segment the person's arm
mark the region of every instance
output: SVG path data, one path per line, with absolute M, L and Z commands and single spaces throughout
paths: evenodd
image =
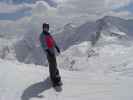
M 44 50 L 48 49 L 44 40 L 44 34 L 42 32 L 40 35 L 40 40 L 41 46 Z
M 56 43 L 55 46 L 55 47 L 58 53 L 60 53 L 60 50 L 58 46 L 57 45 Z
M 48 34 L 53 38 L 55 47 L 58 53 L 60 54 L 60 50 L 58 46 L 57 45 L 55 40 L 51 34 Z

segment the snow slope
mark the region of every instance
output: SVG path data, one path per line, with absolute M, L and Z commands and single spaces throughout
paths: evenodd
M 0 60 L 1 71 L 0 76 L 0 81 L 1 79 L 0 86 L 0 100 L 132 100 L 133 98 L 133 93 L 132 95 L 133 89 L 133 79 L 132 77 L 122 76 L 113 76 L 98 74 L 92 74 L 88 72 L 80 72 L 60 70 L 61 72 L 63 83 L 64 84 L 61 91 L 56 92 L 51 86 L 51 84 L 48 78 L 48 69 L 45 67 L 38 66 L 32 65 L 28 65 L 6 61 Z
M 105 73 L 103 72 L 114 70 L 115 68 L 120 70 L 123 69 L 123 66 L 126 67 L 125 64 L 129 64 L 129 63 L 133 62 L 133 52 L 132 54 L 133 48 L 133 43 L 129 41 L 118 40 L 120 39 L 116 37 L 112 37 L 102 36 L 99 40 L 97 44 L 95 46 L 91 46 L 91 42 L 87 41 L 77 45 L 72 46 L 61 54 L 62 55 L 58 56 L 59 66 L 62 68 L 69 70 L 83 71 L 85 70 L 88 72 L 96 72 Z M 106 63 L 103 62 L 106 61 Z
M 98 42 L 96 46 L 92 47 L 90 42 L 84 42 L 78 45 L 75 45 L 71 47 L 58 56 L 57 59 L 61 74 L 63 82 L 63 87 L 56 92 L 52 87 L 49 79 L 48 68 L 43 66 L 29 65 L 11 61 L 1 60 L 0 61 L 1 70 L 0 75 L 0 100 L 132 100 L 133 98 L 133 55 L 132 50 L 133 52 L 133 47 L 132 43 L 127 43 L 129 45 L 121 44 L 118 38 L 112 37 L 105 37 L 107 38 L 102 37 Z

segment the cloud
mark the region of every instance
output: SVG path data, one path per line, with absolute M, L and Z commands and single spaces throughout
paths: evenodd
M 81 0 L 83 1 L 79 0 L 68 0 L 63 3 L 59 5 L 59 10 L 62 10 L 61 8 L 63 8 L 63 10 L 67 11 L 75 13 L 83 12 L 87 12 L 91 11 L 92 12 L 99 9 L 100 10 L 104 8 L 104 0 L 98 0 L 100 1 L 94 0 L 93 1 L 91 0 L 87 1 L 89 0 Z
M 12 13 L 22 11 L 24 9 L 28 8 L 28 11 L 30 8 L 31 13 L 33 16 L 37 14 L 41 15 L 45 14 L 47 15 L 46 12 L 50 14 L 51 14 L 50 18 L 51 21 L 51 16 L 52 17 L 54 18 L 60 17 L 60 19 L 65 19 L 72 20 L 70 19 L 85 17 L 83 18 L 89 17 L 91 21 L 91 18 L 93 18 L 94 19 L 110 11 L 118 8 L 124 6 L 128 5 L 132 0 L 56 0 L 56 2 L 58 4 L 57 8 L 55 8 L 56 10 L 51 10 L 51 8 L 53 9 L 53 7 L 50 7 L 46 2 L 54 2 L 55 0 L 38 0 L 35 2 L 35 0 L 33 0 L 34 2 L 35 3 L 24 3 L 16 5 L 12 4 L 0 3 L 0 13 Z M 54 16 L 53 17 L 52 14 L 53 12 L 54 14 Z M 94 16 L 92 17 L 90 16 Z M 94 17 L 95 16 L 95 18 Z
M 11 4 L 0 2 L 0 13 L 11 13 L 20 12 L 24 10 L 33 10 L 31 9 L 35 8 L 39 7 L 37 8 L 42 7 L 46 7 L 43 9 L 47 9 L 49 7 L 48 3 L 47 3 L 43 1 L 37 1 L 34 3 L 30 3 L 32 4 L 27 3 L 17 4 L 12 4 L 11 2 Z
M 12 13 L 23 10 L 24 9 L 31 8 L 32 6 L 24 4 L 18 5 L 8 4 L 4 3 L 0 3 L 0 13 Z
M 132 1 L 130 0 L 64 0 L 60 0 L 57 2 L 58 6 L 56 8 L 49 5 L 44 1 L 36 1 L 36 3 L 30 4 L 25 4 L 27 3 L 17 5 L 11 4 L 6 4 L 0 3 L 0 13 L 4 12 L 8 13 L 12 13 L 16 12 L 23 11 L 23 9 L 27 9 L 24 11 L 27 12 L 27 10 L 30 14 L 30 16 L 25 16 L 15 21 L 2 21 L 1 20 L 0 25 L 4 25 L 8 27 L 9 27 L 9 31 L 5 28 L 4 27 L 0 27 L 1 33 L 2 31 L 8 33 L 13 32 L 17 34 L 27 33 L 32 30 L 39 33 L 41 30 L 41 26 L 43 22 L 48 22 L 51 26 L 51 30 L 55 30 L 54 31 L 59 28 L 68 23 L 72 23 L 81 24 L 89 20 L 95 20 L 105 15 L 109 15 L 125 17 L 133 15 L 131 13 L 125 10 L 125 11 L 116 12 L 113 10 L 127 5 Z
M 39 1 L 34 4 L 26 4 L 16 5 L 4 4 L 7 6 L 4 8 L 2 8 L 0 9 L 2 13 L 2 10 L 2 9 L 6 9 L 3 12 L 4 13 L 7 15 L 8 14 L 14 14 L 14 13 L 22 11 L 31 13 L 30 16 L 26 16 L 19 18 L 21 19 L 13 20 L 9 20 L 6 18 L 8 20 L 0 20 L 0 34 L 7 34 L 11 36 L 14 34 L 15 35 L 20 36 L 18 35 L 22 36 L 27 33 L 31 31 L 32 30 L 36 31 L 37 32 L 41 32 L 38 30 L 42 30 L 40 29 L 41 27 L 41 23 L 42 25 L 43 20 L 48 20 L 48 19 L 51 14 L 50 15 L 49 10 L 52 8 L 45 2 Z M 26 8 L 30 8 L 31 9 L 26 9 Z M 10 8 L 5 8 L 8 7 Z M 54 9 L 53 7 L 52 9 Z M 52 12 L 51 10 L 50 12 Z
M 106 0 L 106 6 L 112 9 L 116 9 L 121 7 L 129 5 L 129 2 L 130 4 L 133 0 Z
M 132 13 L 128 11 L 124 10 L 126 11 L 121 11 L 117 12 L 113 11 L 108 12 L 109 17 L 110 16 L 114 16 L 123 18 L 128 19 L 131 14 L 132 16 Z
M 66 24 L 69 23 L 73 23 L 80 24 L 85 22 L 86 21 L 90 20 L 94 20 L 100 17 L 101 17 L 102 14 L 101 13 L 109 11 L 104 7 L 106 7 L 105 4 L 104 0 L 98 0 L 100 1 L 94 0 L 81 0 L 64 0 L 66 1 L 59 2 L 57 7 L 55 8 L 52 7 L 46 4 L 44 1 L 36 2 L 36 7 L 35 5 L 31 11 L 32 15 L 31 17 L 32 21 L 36 23 L 37 24 L 41 24 L 45 21 L 51 24 L 52 30 L 61 27 Z

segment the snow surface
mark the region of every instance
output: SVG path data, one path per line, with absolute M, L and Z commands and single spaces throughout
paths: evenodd
M 0 48 L 0 56 L 3 60 L 0 59 L 1 72 L 0 73 L 0 100 L 132 100 L 133 98 L 133 52 L 132 54 L 133 48 L 133 43 L 128 37 L 132 38 L 131 29 L 124 26 L 128 21 L 117 18 L 111 17 L 106 17 L 96 22 L 92 22 L 86 23 L 78 27 L 74 27 L 70 24 L 66 25 L 63 30 L 64 33 L 55 35 L 55 38 L 61 41 L 56 41 L 65 48 L 57 58 L 58 66 L 60 70 L 63 83 L 62 89 L 54 90 L 49 79 L 48 66 L 44 64 L 46 63 L 45 55 L 39 45 L 38 38 L 35 37 L 40 33 L 36 33 L 32 34 L 30 33 L 25 35 L 23 39 L 19 38 L 20 39 L 14 39 L 4 38 L 1 34 L 0 43 L 1 47 Z M 91 45 L 91 40 L 96 39 L 91 37 L 91 35 L 95 35 L 97 29 L 99 33 L 100 31 L 100 36 L 98 40 L 95 45 Z M 24 64 L 17 61 L 18 60 L 27 63 L 35 63 L 33 64 Z M 42 66 L 36 65 L 41 64 Z
M 91 47 L 90 42 L 84 42 L 78 45 L 74 45 L 57 57 L 57 60 L 59 65 L 63 83 L 62 89 L 60 89 L 56 91 L 52 88 L 51 83 L 49 78 L 48 67 L 32 65 L 30 64 L 24 64 L 17 62 L 4 60 L 0 60 L 0 64 L 1 68 L 0 77 L 1 82 L 0 83 L 0 100 L 132 100 L 133 98 L 133 55 L 132 50 L 133 52 L 133 48 L 132 44 L 129 46 L 122 45 L 115 43 L 110 44 L 106 45 L 106 44 L 101 45 L 102 41 L 102 39 L 95 47 Z M 115 39 L 114 40 L 116 43 Z
M 48 68 L 39 66 L 32 65 L 28 65 L 6 61 L 4 61 L 0 60 L 1 71 L 0 76 L 1 81 L 0 84 L 0 100 L 132 100 L 133 98 L 133 78 L 124 75 L 116 76 L 118 75 L 111 76 L 104 74 L 94 74 L 87 72 L 80 72 L 60 70 L 61 72 L 63 82 L 63 86 L 61 91 L 57 92 L 51 87 L 51 84 L 48 78 Z

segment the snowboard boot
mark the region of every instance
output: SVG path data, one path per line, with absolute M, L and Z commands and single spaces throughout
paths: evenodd
M 59 76 L 55 76 L 57 77 L 53 79 L 52 84 L 53 82 L 53 87 L 62 86 L 62 84 L 61 77 Z

